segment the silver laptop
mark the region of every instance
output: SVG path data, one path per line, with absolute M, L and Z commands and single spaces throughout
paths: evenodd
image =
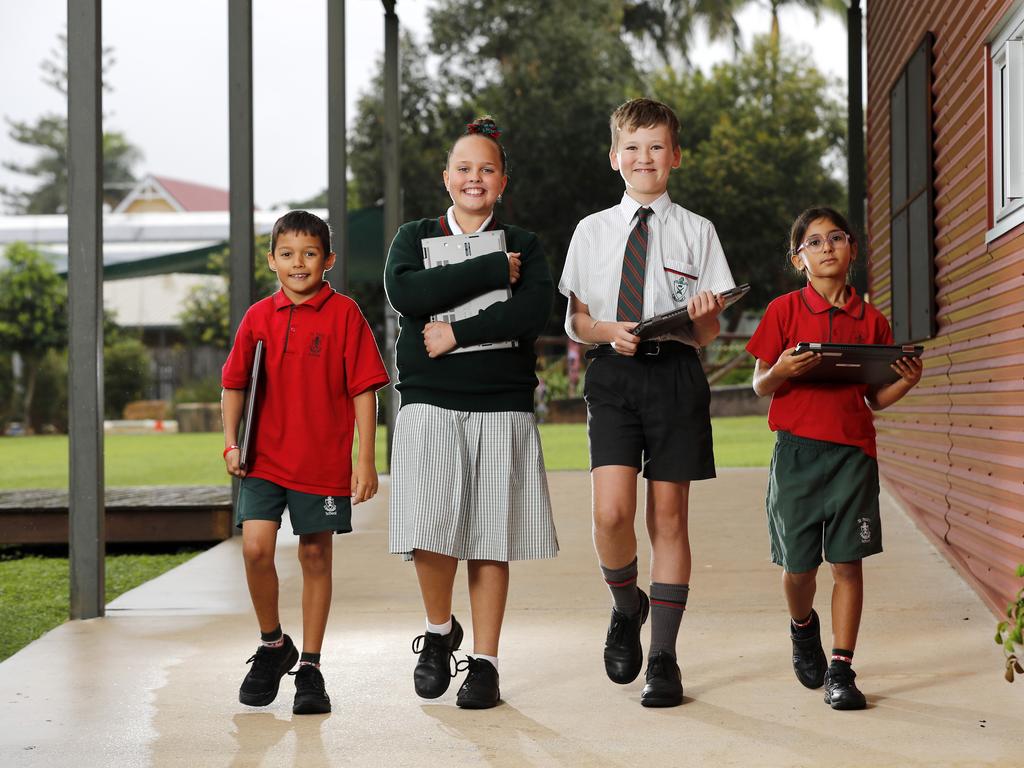
M 464 262 L 479 256 L 506 250 L 504 231 L 499 229 L 475 233 L 429 238 L 422 240 L 424 264 L 426 268 L 440 267 Z M 509 299 L 512 291 L 507 287 L 484 292 L 462 304 L 431 315 L 431 321 L 449 323 L 473 317 L 494 304 Z M 513 339 L 455 348 L 449 354 L 516 347 L 519 343 Z

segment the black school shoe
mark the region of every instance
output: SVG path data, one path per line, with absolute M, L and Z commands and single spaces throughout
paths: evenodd
M 285 633 L 283 644 L 279 647 L 260 646 L 254 655 L 247 660 L 252 666 L 242 682 L 239 692 L 239 701 L 249 706 L 266 706 L 273 702 L 277 695 L 281 680 L 298 660 L 299 654 L 290 637 Z
M 641 694 L 641 704 L 645 707 L 672 707 L 681 705 L 683 701 L 683 688 L 680 670 L 675 658 L 667 651 L 655 651 L 650 654 L 646 675 L 646 683 Z
M 861 710 L 866 708 L 866 699 L 864 695 L 857 687 L 855 683 L 856 674 L 850 667 L 844 666 L 829 667 L 824 679 L 825 692 L 824 701 L 836 710 Z
M 301 664 L 297 671 L 288 673 L 295 676 L 295 682 L 296 690 L 292 713 L 298 715 L 311 714 L 325 714 L 331 712 L 331 703 L 329 697 L 326 693 L 324 679 L 319 668 L 312 664 Z
M 640 595 L 640 612 L 634 616 L 626 616 L 613 607 L 604 649 L 604 658 L 606 673 L 613 682 L 620 684 L 628 684 L 637 678 L 643 665 L 643 652 L 640 640 L 640 631 L 648 616 L 650 608 L 649 598 L 643 590 L 638 590 Z
M 820 624 L 817 613 L 812 609 L 812 622 L 808 630 L 809 636 L 801 638 L 797 636 L 791 619 L 790 624 L 790 632 L 792 643 L 792 663 L 795 674 L 800 683 L 810 689 L 820 688 L 824 682 L 828 664 L 820 639 Z
M 456 701 L 457 707 L 469 709 L 485 709 L 494 707 L 500 702 L 499 679 L 499 673 L 489 661 L 468 656 L 466 662 L 459 662 L 459 670 L 468 669 L 468 675 L 458 692 Z
M 412 644 L 412 651 L 420 655 L 414 671 L 414 686 L 418 696 L 429 699 L 437 698 L 446 692 L 452 679 L 456 673 L 453 668 L 454 653 L 460 646 L 464 635 L 463 628 L 452 615 L 452 630 L 446 635 L 428 632 L 415 638 Z

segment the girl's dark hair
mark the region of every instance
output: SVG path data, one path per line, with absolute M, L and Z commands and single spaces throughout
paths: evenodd
M 325 257 L 332 252 L 331 245 L 331 231 L 329 225 L 322 219 L 316 215 L 303 210 L 292 210 L 280 217 L 273 226 L 271 238 L 271 253 L 275 250 L 278 237 L 283 233 L 294 232 L 314 237 L 320 240 Z
M 822 218 L 830 220 L 838 228 L 846 232 L 850 239 L 851 243 L 856 243 L 856 238 L 844 216 L 831 207 L 821 206 L 815 206 L 807 209 L 800 214 L 792 225 L 790 236 L 790 245 L 789 256 L 794 254 L 803 242 L 807 230 L 811 223 Z
M 446 167 L 450 162 L 451 155 L 458 141 L 466 136 L 479 135 L 492 141 L 498 147 L 501 160 L 501 173 L 506 175 L 507 159 L 506 152 L 500 141 L 501 131 L 491 116 L 484 115 L 467 124 L 463 133 L 450 147 L 446 160 Z

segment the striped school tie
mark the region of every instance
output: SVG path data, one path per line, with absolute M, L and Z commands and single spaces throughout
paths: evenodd
M 651 208 L 642 207 L 637 210 L 637 222 L 628 237 L 624 254 L 621 279 L 618 297 L 616 320 L 639 322 L 642 318 L 644 285 L 649 229 L 646 221 L 653 212 Z

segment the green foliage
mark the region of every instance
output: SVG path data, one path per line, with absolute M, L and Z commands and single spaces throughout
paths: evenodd
M 182 324 L 181 331 L 186 341 L 194 345 L 208 345 L 225 350 L 231 345 L 229 296 L 227 286 L 204 284 L 192 288 L 184 302 L 179 318 Z M 254 250 L 254 272 L 256 300 L 269 296 L 276 290 L 278 285 L 276 277 L 267 264 L 266 254 L 269 250 L 270 237 L 265 235 L 256 239 Z M 211 254 L 208 260 L 209 271 L 229 279 L 229 248 L 224 248 Z
M 14 553 L 0 551 L 0 661 L 2 661 L 68 618 L 69 596 L 69 560 L 65 557 L 20 556 Z M 175 554 L 142 555 L 108 555 L 105 559 L 106 587 L 105 599 L 108 603 L 121 594 L 191 559 L 197 552 L 183 551 Z
M 995 638 L 995 642 L 1003 647 L 1004 655 L 1006 659 L 1004 676 L 1007 682 L 1013 683 L 1016 674 L 1024 674 L 1024 667 L 1022 663 L 1024 659 L 1024 586 L 1017 592 L 1015 601 L 1008 605 L 1006 611 L 1007 620 L 998 622 Z M 1016 573 L 1017 577 L 1024 579 L 1024 564 L 1017 566 Z
M 843 103 L 833 94 L 829 80 L 808 64 L 806 56 L 773 53 L 767 40 L 760 38 L 749 53 L 715 67 L 710 77 L 698 72 L 680 74 L 666 73 L 654 83 L 654 95 L 676 109 L 681 121 L 682 168 L 672 175 L 669 187 L 673 200 L 713 221 L 736 280 L 754 285 L 744 304 L 749 308 L 763 306 L 771 299 L 800 285 L 786 255 L 789 228 L 797 215 L 809 205 L 822 204 L 844 209 L 844 189 L 834 176 L 839 172 L 838 161 L 845 152 L 845 120 Z
M 143 398 L 152 380 L 152 366 L 149 352 L 141 340 L 134 338 L 124 338 L 104 348 L 104 394 L 106 419 L 121 419 L 126 404 Z
M 66 349 L 52 349 L 47 352 L 40 362 L 30 416 L 28 422 L 34 432 L 51 432 L 66 433 L 68 425 L 68 357 Z
M 208 403 L 219 402 L 221 394 L 220 376 L 213 376 L 208 378 L 189 381 L 184 383 L 175 390 L 173 398 L 174 404 L 183 403 Z

